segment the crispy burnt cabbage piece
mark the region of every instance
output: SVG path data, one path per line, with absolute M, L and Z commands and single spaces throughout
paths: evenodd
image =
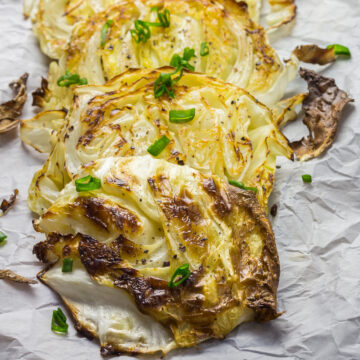
M 13 207 L 16 201 L 19 191 L 20 190 L 16 189 L 13 191 L 13 195 L 12 193 L 7 201 L 7 199 L 3 199 L 0 204 L 0 217 L 6 214 L 9 210 L 9 209 Z
M 341 116 L 343 110 L 346 105 L 354 100 L 349 97 L 346 92 L 338 88 L 334 79 L 328 78 L 320 75 L 313 71 L 301 68 L 300 73 L 301 77 L 307 82 L 309 90 L 309 94 L 303 102 L 304 117 L 303 122 L 307 127 L 309 131 L 309 136 L 298 141 L 295 141 L 290 144 L 296 155 L 302 161 L 308 160 L 319 156 L 329 148 L 334 141 Z
M 311 70 L 300 68 L 300 75 L 307 83 L 309 92 L 300 94 L 280 102 L 272 109 L 274 121 L 281 129 L 289 122 L 297 119 L 296 106 L 302 103 L 302 109 L 304 114 L 303 121 L 309 132 L 308 136 L 296 141 L 291 142 L 290 145 L 298 159 L 302 161 L 306 161 L 317 157 L 323 154 L 334 142 L 343 110 L 350 103 L 354 101 L 346 92 L 338 88 L 334 79 L 325 77 Z
M 29 75 L 26 73 L 16 81 L 10 82 L 9 87 L 13 90 L 14 94 L 13 99 L 4 103 L 0 104 L 0 134 L 5 133 L 17 127 L 19 122 L 19 118 L 21 114 L 27 99 L 26 87 L 27 81 Z
M 156 68 L 170 64 L 173 54 L 182 54 L 186 47 L 193 48 L 198 56 L 190 62 L 197 72 L 201 72 L 246 89 L 260 101 L 270 106 L 278 102 L 283 96 L 288 84 L 296 75 L 298 63 L 295 55 L 285 65 L 281 62 L 274 49 L 269 45 L 265 30 L 251 19 L 246 3 L 229 0 L 193 0 L 135 1 L 129 0 L 100 2 L 96 9 L 93 1 L 70 2 L 58 1 L 54 11 L 53 0 L 49 1 L 39 1 L 39 12 L 34 15 L 35 22 L 34 29 L 39 38 L 44 52 L 59 61 L 50 65 L 48 84 L 43 83 L 40 91 L 36 93 L 36 103 L 41 105 L 45 110 L 68 108 L 72 100 L 72 89 L 57 86 L 57 80 L 67 70 L 87 79 L 90 84 L 101 84 L 131 68 Z M 157 4 L 161 11 L 169 10 L 171 14 L 170 28 L 156 27 L 151 28 L 151 38 L 145 43 L 136 44 L 129 31 L 134 28 L 134 21 L 140 19 L 153 22 L 157 22 L 157 13 L 151 9 Z M 107 31 L 105 45 L 101 45 L 101 33 L 107 20 L 112 20 L 113 24 Z M 206 56 L 199 56 L 202 42 L 208 42 L 210 53 Z M 61 23 L 67 21 L 71 24 L 76 22 L 74 26 L 68 25 L 69 29 Z M 58 14 L 66 14 L 60 20 Z M 38 98 L 42 91 L 43 99 Z M 42 19 L 49 13 L 47 20 Z M 51 19 L 56 25 L 51 25 Z M 54 32 L 53 36 L 47 35 Z
M 232 186 L 215 175 L 205 175 L 187 166 L 180 166 L 148 156 L 122 158 L 112 157 L 99 160 L 83 168 L 78 177 L 90 175 L 101 180 L 102 187 L 96 191 L 77 193 L 74 181 L 68 184 L 51 207 L 34 224 L 37 231 L 46 234 L 47 240 L 34 246 L 34 253 L 48 266 L 38 277 L 61 296 L 73 316 L 76 328 L 86 336 L 99 338 L 103 354 L 122 352 L 142 353 L 167 352 L 176 347 L 189 347 L 211 338 L 222 338 L 239 324 L 251 320 L 265 321 L 277 318 L 276 294 L 279 277 L 279 262 L 273 233 L 263 208 L 257 201 L 255 194 Z M 184 283 L 172 289 L 168 284 L 176 268 L 188 263 L 191 273 Z M 64 258 L 73 258 L 73 272 L 62 274 L 61 265 Z
M 158 157 L 179 165 L 185 164 L 206 174 L 216 174 L 221 177 L 243 182 L 246 186 L 257 187 L 259 201 L 265 207 L 273 186 L 276 156 L 284 156 L 291 158 L 292 152 L 286 139 L 272 122 L 272 112 L 245 91 L 233 85 L 221 82 L 201 74 L 185 73 L 175 88 L 176 96 L 173 100 L 167 97 L 155 98 L 153 89 L 155 81 L 161 73 L 171 72 L 172 68 L 166 67 L 155 70 L 131 70 L 113 79 L 103 86 L 87 86 L 79 87 L 74 90 L 74 103 L 66 118 L 66 123 L 59 133 L 55 145 L 42 169 L 35 174 L 29 190 L 29 206 L 35 213 L 42 214 L 52 204 L 66 184 L 75 177 L 80 167 L 92 161 L 109 156 L 134 156 L 147 154 L 148 147 L 165 135 L 171 142 Z M 47 133 L 43 127 L 40 132 L 30 129 L 27 121 L 23 121 L 21 125 L 22 138 L 25 142 L 36 145 L 40 142 L 51 143 L 51 137 L 46 142 L 43 136 Z M 169 110 L 195 108 L 195 119 L 182 125 L 169 122 Z M 33 126 L 33 120 L 28 122 Z
M 6 280 L 17 283 L 23 284 L 27 284 L 32 285 L 37 284 L 37 281 L 35 280 L 29 279 L 20 275 L 19 275 L 8 269 L 4 270 L 0 270 L 0 279 Z
M 322 48 L 314 44 L 306 45 L 297 46 L 293 52 L 294 55 L 302 62 L 323 65 L 325 65 L 336 61 L 336 54 L 333 48 Z

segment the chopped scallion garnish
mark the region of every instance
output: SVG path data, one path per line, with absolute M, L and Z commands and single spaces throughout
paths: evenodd
M 150 27 L 162 27 L 166 28 L 170 27 L 170 12 L 166 9 L 161 13 L 157 7 L 153 7 L 150 11 L 156 11 L 159 22 L 148 22 L 141 20 L 136 20 L 134 24 L 136 29 L 130 29 L 130 33 L 135 42 L 138 44 L 141 42 L 145 43 L 150 38 L 151 34 Z
M 165 9 L 164 12 L 160 12 L 157 8 L 156 10 L 158 18 L 159 22 L 160 23 L 151 23 L 151 26 L 160 26 L 166 28 L 170 27 L 170 14 L 169 10 Z
M 254 187 L 249 187 L 245 186 L 243 182 L 238 182 L 234 180 L 229 180 L 229 184 L 235 186 L 244 190 L 252 191 L 256 193 L 258 192 L 258 189 Z
M 302 179 L 304 183 L 312 183 L 312 176 L 308 174 L 304 174 L 303 176 L 302 174 Z
M 67 70 L 66 69 L 65 75 L 62 76 L 58 79 L 57 84 L 60 87 L 68 87 L 72 85 L 87 85 L 88 83 L 87 79 L 85 78 L 80 78 L 80 75 L 76 74 L 72 74 Z
M 182 58 L 179 54 L 174 54 L 170 62 L 170 66 L 174 67 L 177 69 L 183 68 L 187 68 L 189 70 L 194 71 L 195 67 L 188 62 L 194 57 L 196 57 L 195 52 L 195 50 L 187 47 L 184 50 Z
M 175 271 L 168 285 L 170 288 L 174 288 L 178 286 L 184 282 L 190 275 L 191 273 L 189 268 L 189 264 L 185 264 L 183 265 L 182 265 L 178 268 Z M 181 278 L 177 280 L 178 281 L 174 281 L 179 277 Z
M 101 32 L 101 47 L 104 47 L 105 45 L 106 40 L 109 29 L 113 26 L 114 22 L 114 21 L 110 19 L 106 21 L 106 22 L 103 26 Z
M 346 47 L 342 45 L 338 44 L 332 44 L 327 47 L 329 49 L 333 49 L 336 56 L 337 55 L 342 55 L 350 57 L 351 56 L 351 52 L 350 52 L 349 48 Z
M 151 32 L 149 26 L 144 21 L 140 20 L 136 20 L 135 23 L 135 29 L 130 30 L 131 35 L 135 42 L 138 43 L 142 42 L 144 43 L 150 38 L 151 34 Z
M 203 42 L 202 44 L 201 42 L 200 55 L 203 56 L 207 56 L 209 53 L 209 49 L 208 42 Z
M 164 73 L 160 74 L 159 78 L 155 81 L 154 88 L 154 92 L 155 98 L 161 97 L 165 92 L 169 97 L 173 98 L 175 97 L 174 86 L 178 83 L 182 76 L 184 68 L 193 71 L 196 69 L 189 62 L 195 55 L 195 50 L 187 47 L 184 50 L 182 58 L 179 54 L 174 54 L 170 62 L 170 66 L 175 67 L 175 71 L 171 73 Z
M 96 190 L 101 188 L 101 180 L 97 178 L 95 178 L 90 175 L 87 176 L 82 178 L 75 181 L 76 189 L 79 192 L 89 191 Z
M 59 307 L 58 309 L 53 311 L 51 326 L 52 331 L 61 333 L 66 334 L 68 330 L 68 326 L 66 317 L 65 315 Z
M 67 272 L 72 272 L 73 264 L 73 259 L 69 258 L 64 258 L 63 261 L 62 268 L 62 272 L 69 273 Z
M 169 114 L 169 120 L 171 123 L 175 123 L 180 124 L 189 122 L 193 120 L 195 116 L 195 108 L 190 108 L 192 109 L 184 110 L 171 110 Z
M 158 156 L 166 147 L 170 142 L 170 138 L 169 140 L 166 136 L 162 136 L 162 137 L 149 147 L 147 150 L 150 154 L 154 156 Z
M 167 93 L 170 98 L 174 98 L 175 97 L 175 93 L 173 87 L 177 82 L 176 80 L 171 78 L 172 75 L 176 74 L 177 71 L 174 72 L 169 74 L 167 73 L 161 73 L 158 79 L 155 81 L 154 86 L 154 94 L 155 98 L 159 98 L 160 97 L 165 93 Z
M 2 243 L 7 239 L 7 235 L 1 231 L 0 232 L 0 245 Z

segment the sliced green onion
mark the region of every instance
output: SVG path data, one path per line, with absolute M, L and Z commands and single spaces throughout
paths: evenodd
M 183 56 L 183 60 L 185 61 L 189 61 L 194 57 L 196 57 L 195 52 L 195 50 L 191 48 L 187 47 L 184 49 Z
M 173 55 L 171 60 L 170 62 L 170 66 L 175 67 L 177 70 L 178 73 L 182 68 L 186 68 L 189 70 L 194 71 L 195 67 L 188 62 L 194 57 L 196 57 L 195 54 L 195 50 L 187 47 L 184 50 L 182 58 L 180 55 L 176 54 Z
M 190 108 L 192 109 L 184 110 L 171 110 L 169 114 L 169 121 L 172 123 L 180 124 L 189 122 L 193 120 L 195 116 L 195 108 Z
M 1 231 L 0 232 L 0 243 L 4 242 L 7 238 L 7 235 Z
M 54 318 L 59 325 L 63 327 L 66 327 L 67 324 L 66 323 L 67 320 L 65 315 L 59 307 L 58 310 L 53 312 L 54 316 Z
M 258 189 L 254 187 L 249 187 L 245 186 L 243 182 L 238 182 L 234 180 L 229 180 L 229 184 L 235 186 L 244 190 L 252 191 L 256 193 L 258 192 Z
M 69 273 L 67 272 L 72 272 L 73 264 L 73 259 L 69 258 L 64 258 L 63 261 L 62 268 L 62 272 Z
M 191 273 L 189 269 L 189 264 L 185 264 L 183 265 L 182 265 L 178 268 L 175 271 L 168 285 L 170 288 L 174 288 L 178 286 L 184 282 L 190 275 Z M 177 281 L 175 283 L 176 277 L 177 279 L 180 275 L 182 277 Z
M 170 12 L 166 8 L 162 14 L 157 7 L 153 7 L 150 11 L 156 11 L 159 22 L 148 22 L 141 20 L 136 20 L 134 24 L 136 29 L 130 29 L 130 33 L 135 42 L 138 44 L 141 42 L 146 43 L 151 36 L 151 32 L 150 27 L 162 27 L 166 28 L 170 27 Z
M 130 30 L 130 33 L 135 42 L 138 44 L 141 42 L 146 43 L 146 41 L 150 38 L 151 34 L 150 28 L 149 27 L 147 23 L 141 20 L 136 20 L 135 23 L 135 29 Z
M 173 87 L 176 82 L 176 81 L 171 78 L 171 74 L 166 73 L 162 73 L 156 81 L 155 80 L 154 87 L 154 94 L 155 98 L 159 98 L 160 97 L 165 93 L 167 93 L 170 98 L 174 98 L 175 97 L 175 93 Z
M 165 93 L 171 98 L 175 98 L 174 84 L 175 86 L 183 76 L 184 67 L 185 68 L 194 72 L 195 67 L 189 63 L 192 57 L 195 57 L 195 50 L 187 47 L 184 50 L 182 58 L 179 54 L 174 54 L 170 62 L 170 66 L 175 67 L 175 71 L 171 73 L 164 73 L 160 74 L 158 79 L 154 82 L 154 94 L 155 98 L 159 98 Z M 171 77 L 177 75 L 177 76 L 173 78 Z
M 166 136 L 162 136 L 162 137 L 149 147 L 147 150 L 150 154 L 154 156 L 158 156 L 166 147 L 170 142 L 170 138 L 169 140 Z
M 243 189 L 245 188 L 245 186 L 243 182 L 238 182 L 234 180 L 229 180 L 229 184 L 231 184 L 232 185 L 240 188 Z
M 101 32 L 101 47 L 104 47 L 105 45 L 106 40 L 109 29 L 109 28 L 113 26 L 114 22 L 114 21 L 110 19 L 106 21 L 106 22 L 103 26 Z
M 170 26 L 170 13 L 168 9 L 165 9 L 163 13 L 162 13 L 157 9 L 156 9 L 159 22 L 160 22 L 160 25 L 152 25 L 155 26 L 161 26 L 165 28 L 171 27 Z
M 82 178 L 75 181 L 76 189 L 79 192 L 96 190 L 100 188 L 101 188 L 101 180 L 97 178 L 95 178 L 90 175 L 87 176 Z
M 303 176 L 302 174 L 302 179 L 304 183 L 312 183 L 312 176 L 308 174 L 304 174 Z
M 175 68 L 177 68 L 181 66 L 182 59 L 180 55 L 176 54 L 174 54 L 171 59 L 170 63 L 170 67 L 171 66 Z
M 81 77 L 77 74 L 72 74 L 67 70 L 66 69 L 65 75 L 62 76 L 58 79 L 57 84 L 60 87 L 68 87 L 72 85 L 78 84 L 79 85 L 87 85 L 88 83 L 87 79 L 85 78 L 79 78 Z
M 68 327 L 67 320 L 65 315 L 59 307 L 58 309 L 53 311 L 51 326 L 52 331 L 66 334 L 68 330 Z
M 345 46 L 338 44 L 332 44 L 327 47 L 329 49 L 333 49 L 335 54 L 338 55 L 342 55 L 350 57 L 351 55 L 350 49 Z
M 201 42 L 200 55 L 203 56 L 207 56 L 209 53 L 209 49 L 208 42 L 203 42 L 202 44 Z
M 255 193 L 258 193 L 258 189 L 255 187 L 245 187 L 245 190 L 252 191 Z
M 184 50 L 182 59 L 181 64 L 182 67 L 192 71 L 196 70 L 195 69 L 195 67 L 188 62 L 194 57 L 196 57 L 195 52 L 195 50 L 187 47 Z

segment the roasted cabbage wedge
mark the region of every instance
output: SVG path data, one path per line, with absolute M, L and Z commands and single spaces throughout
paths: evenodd
M 204 75 L 188 72 L 182 78 L 175 88 L 176 96 L 173 100 L 164 96 L 158 99 L 154 98 L 154 83 L 161 73 L 171 72 L 173 68 L 166 67 L 156 70 L 131 70 L 115 78 L 102 86 L 84 86 L 74 89 L 74 102 L 47 161 L 42 169 L 36 173 L 31 184 L 29 194 L 29 206 L 35 213 L 42 214 L 56 199 L 59 193 L 77 174 L 80 167 L 97 159 L 109 156 L 134 156 L 147 154 L 148 147 L 165 135 L 171 142 L 157 157 L 179 165 L 187 165 L 205 174 L 216 174 L 220 177 L 243 182 L 246 186 L 255 187 L 261 204 L 265 207 L 273 186 L 276 156 L 292 157 L 292 153 L 285 138 L 274 124 L 271 111 L 247 92 L 233 85 L 224 83 Z M 32 131 L 33 120 L 21 122 L 22 139 L 28 144 L 53 143 L 51 131 Z M 190 109 L 195 108 L 195 118 L 188 123 L 176 124 L 169 121 L 169 110 Z M 49 139 L 45 142 L 44 135 L 49 135 Z
M 77 330 L 90 337 L 99 338 L 104 356 L 121 352 L 142 353 L 167 352 L 176 347 L 188 347 L 212 338 L 222 338 L 239 324 L 253 319 L 263 321 L 277 318 L 276 293 L 279 277 L 279 262 L 273 233 L 269 222 L 254 193 L 234 187 L 215 175 L 205 175 L 187 166 L 180 166 L 148 156 L 122 158 L 110 157 L 85 165 L 76 177 L 91 176 L 101 179 L 101 188 L 90 192 L 78 192 L 73 181 L 67 185 L 47 212 L 35 222 L 36 230 L 46 234 L 47 240 L 36 245 L 33 252 L 48 266 L 38 277 L 61 296 L 73 316 Z M 169 282 L 177 268 L 188 263 L 191 272 L 189 277 L 177 287 L 169 287 Z M 64 257 L 73 259 L 72 273 L 63 273 L 61 267 Z
M 50 68 L 47 100 L 42 101 L 42 107 L 46 110 L 56 110 L 69 107 L 72 99 L 72 89 L 59 87 L 57 81 L 67 70 L 84 78 L 91 84 L 101 84 L 131 68 L 156 68 L 170 64 L 173 54 L 182 54 L 186 47 L 194 49 L 197 57 L 190 62 L 197 72 L 202 72 L 245 89 L 266 105 L 275 105 L 283 96 L 288 84 L 296 75 L 298 63 L 294 55 L 285 65 L 281 62 L 274 49 L 269 45 L 265 30 L 250 18 L 247 3 L 230 0 L 174 0 L 154 1 L 144 0 L 98 1 L 58 1 L 40 0 L 33 16 L 35 32 L 39 39 L 43 52 L 59 61 L 51 64 Z M 166 8 L 170 13 L 170 28 L 152 27 L 150 40 L 137 44 L 131 35 L 136 20 L 157 22 L 157 13 L 153 9 L 155 5 L 163 12 Z M 209 54 L 205 56 L 199 56 L 202 42 L 208 42 Z M 104 44 L 101 36 L 104 26 L 109 19 L 114 22 L 106 32 Z M 260 3 L 249 1 L 251 11 L 254 15 Z
M 125 5 L 129 2 L 122 0 L 100 0 L 96 1 L 92 0 L 24 0 L 24 13 L 26 17 L 30 17 L 34 24 L 34 31 L 39 40 L 43 52 L 52 58 L 58 59 L 66 48 L 73 28 L 77 23 L 88 19 L 92 16 L 109 8 L 114 5 Z M 295 0 L 267 0 L 270 6 L 270 10 L 266 17 L 266 21 L 269 27 L 266 31 L 271 32 L 284 26 L 294 22 L 296 15 L 296 9 Z M 262 5 L 262 0 L 232 0 L 242 6 L 246 4 L 251 20 L 258 24 L 260 23 L 260 16 Z M 136 0 L 137 6 L 142 9 L 143 4 L 149 3 L 152 6 L 163 6 L 168 4 L 169 0 L 162 1 L 156 0 Z M 225 2 L 222 0 L 218 1 L 201 1 L 205 6 L 216 3 L 221 4 Z M 174 2 L 178 0 L 170 0 Z

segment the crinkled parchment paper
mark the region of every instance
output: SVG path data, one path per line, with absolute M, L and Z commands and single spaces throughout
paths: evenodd
M 360 0 L 298 0 L 298 14 L 297 23 L 290 37 L 281 39 L 275 45 L 285 57 L 297 44 L 316 43 L 323 46 L 333 42 L 349 46 L 352 52 L 352 59 L 337 62 L 321 72 L 325 75 L 335 78 L 339 86 L 357 101 L 346 108 L 334 146 L 322 157 L 306 163 L 280 161 L 281 168 L 277 172 L 275 189 L 270 202 L 279 205 L 278 214 L 273 221 L 281 263 L 281 280 L 278 294 L 280 311 L 286 311 L 279 319 L 265 324 L 248 323 L 238 328 L 225 340 L 207 342 L 197 348 L 178 351 L 165 357 L 171 359 L 241 360 L 248 359 L 360 359 L 360 98 Z M 14 284 L 0 280 L 0 359 L 52 360 L 69 359 L 100 359 L 98 344 L 78 336 L 71 323 L 68 336 L 55 335 L 50 329 L 52 310 L 62 303 L 49 289 L 40 283 L 33 286 Z M 32 228 L 32 216 L 26 205 L 27 189 L 33 174 L 43 163 L 43 157 L 21 144 L 17 129 L 0 137 L 0 199 L 9 196 L 16 187 L 20 192 L 16 205 L 0 221 L 0 228 L 8 234 L 7 243 L 0 248 L 0 269 L 8 268 L 24 276 L 33 277 L 41 268 L 32 253 L 32 247 L 41 238 Z M 0 103 L 8 100 L 11 95 L 7 83 L 20 77 L 25 72 L 29 72 L 29 92 L 39 86 L 41 78 L 47 72 L 47 59 L 43 56 L 31 31 L 31 24 L 22 17 L 22 0 L 0 0 Z M 301 174 L 313 174 L 313 184 L 302 184 Z M 305 84 L 299 79 L 293 83 L 293 90 L 305 90 Z M 302 126 L 296 125 L 287 130 L 290 135 L 303 130 Z M 30 97 L 23 118 L 32 116 Z

